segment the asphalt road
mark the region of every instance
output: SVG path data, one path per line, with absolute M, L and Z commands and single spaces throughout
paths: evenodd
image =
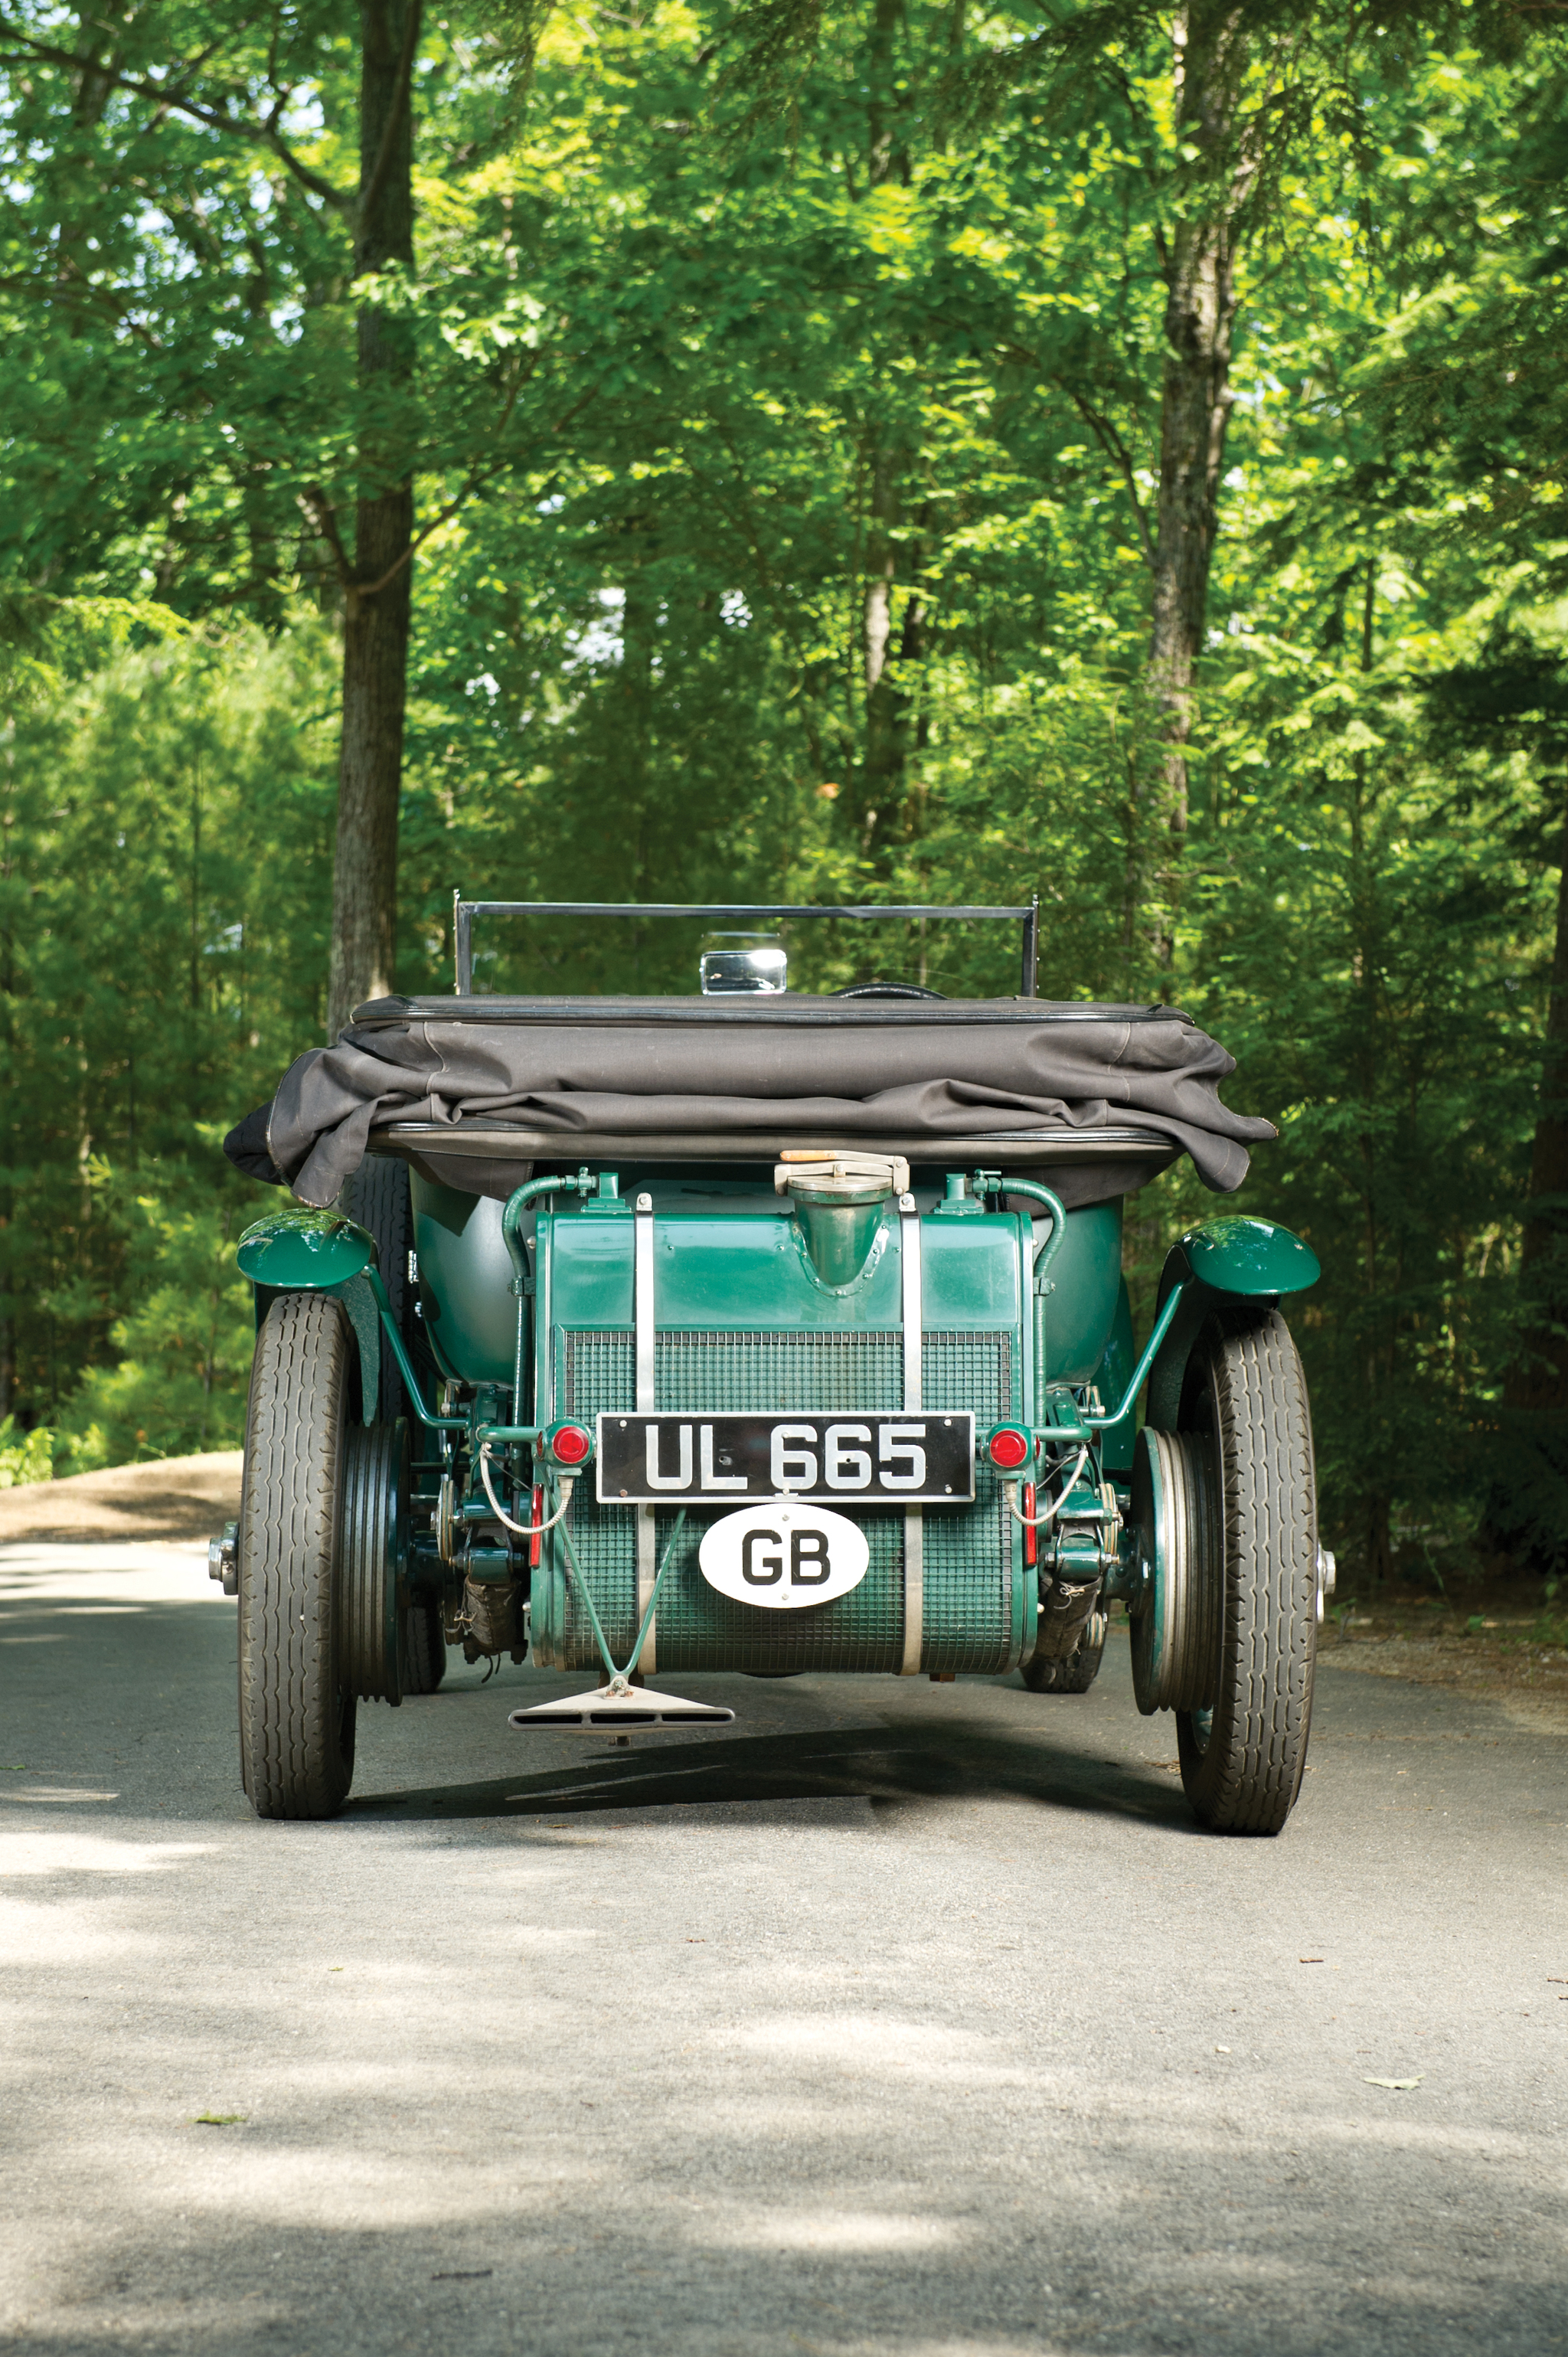
M 1013 2357 L 1013 2352 L 1539 2352 L 1568 2345 L 1564 2267 L 1568 2039 L 1563 1735 L 1462 1695 L 1324 1670 L 1304 1802 L 1275 1842 L 1204 1836 L 1186 1813 L 1170 1723 L 1137 1717 L 1121 1641 L 1089 1697 L 1034 1697 L 1015 1681 L 693 1680 L 738 1710 L 726 1731 L 606 1741 L 510 1733 L 507 1707 L 567 1682 L 510 1668 L 486 1688 L 459 1665 L 447 1691 L 393 1711 L 363 1708 L 354 1800 L 331 1825 L 258 1824 L 239 1795 L 233 1732 L 233 1620 L 192 1547 L 0 1549 L 0 1906 L 5 1961 L 0 2055 L 0 2347 L 7 2352 L 680 2352 L 682 2357 Z

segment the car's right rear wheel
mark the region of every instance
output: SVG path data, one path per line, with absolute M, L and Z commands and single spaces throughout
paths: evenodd
M 1199 1819 L 1213 1830 L 1274 1835 L 1284 1825 L 1298 1794 L 1305 1760 L 1313 1692 L 1318 1577 L 1314 1454 L 1306 1385 L 1293 1338 L 1278 1309 L 1221 1308 L 1211 1316 L 1191 1354 L 1181 1409 L 1182 1430 L 1195 1437 L 1214 1489 L 1223 1561 L 1222 1625 L 1209 1707 L 1176 1710 L 1183 1785 Z
M 341 1662 L 337 1593 L 346 1436 L 357 1367 L 357 1346 L 346 1314 L 335 1297 L 284 1293 L 273 1300 L 258 1338 L 252 1371 L 238 1544 L 240 1735 L 242 1786 L 259 1817 L 317 1820 L 335 1815 L 348 1795 L 353 1770 L 356 1697 Z

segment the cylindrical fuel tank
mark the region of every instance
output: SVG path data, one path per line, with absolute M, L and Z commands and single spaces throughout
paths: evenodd
M 422 1317 L 439 1361 L 467 1382 L 511 1383 L 518 1304 L 512 1291 L 512 1266 L 501 1230 L 502 1202 L 437 1184 L 411 1173 Z
M 1102 1361 L 1115 1315 L 1122 1274 L 1122 1202 L 1118 1199 L 1069 1211 L 1065 1243 L 1049 1263 L 1040 1326 L 1043 1329 L 1045 1365 L 1036 1372 L 1047 1383 L 1085 1383 L 1092 1380 Z M 1036 1217 L 1036 1261 L 1048 1236 L 1049 1216 Z

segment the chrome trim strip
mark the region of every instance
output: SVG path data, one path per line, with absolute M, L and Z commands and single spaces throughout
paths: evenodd
M 1110 1158 L 1167 1163 L 1183 1150 L 1177 1139 L 1133 1128 L 991 1132 L 948 1139 L 878 1134 L 847 1137 L 795 1131 L 654 1132 L 642 1133 L 550 1131 L 469 1120 L 458 1125 L 391 1122 L 371 1132 L 368 1152 L 429 1151 L 443 1155 L 577 1164 L 581 1160 L 703 1160 L 777 1162 L 782 1150 L 808 1148 L 828 1158 L 841 1152 L 901 1157 L 923 1171 L 937 1173 L 984 1164 L 988 1168 L 1079 1167 Z
M 912 1193 L 898 1198 L 901 1239 L 904 1405 L 907 1411 L 922 1408 L 923 1299 L 920 1217 Z M 906 1511 L 904 1538 L 904 1637 L 900 1675 L 912 1676 L 919 1674 L 923 1650 L 923 1509 L 912 1507 Z
M 634 1303 L 636 1410 L 650 1414 L 656 1408 L 655 1383 L 654 1226 L 651 1196 L 645 1192 L 638 1194 L 634 1206 Z
M 654 1223 L 651 1196 L 642 1191 L 634 1202 L 634 1287 L 635 1406 L 639 1413 L 652 1413 L 656 1406 L 655 1361 L 656 1335 L 654 1280 Z M 637 1557 L 637 1614 L 639 1626 L 651 1602 L 657 1573 L 656 1507 L 646 1505 L 636 1508 Z M 650 1620 L 639 1665 L 644 1675 L 656 1670 L 656 1618 Z
M 901 1237 L 904 1409 L 913 1411 L 922 1408 L 922 1345 L 923 1334 L 921 1224 L 914 1196 L 907 1192 L 898 1199 Z
M 923 1650 L 923 1508 L 909 1508 L 905 1514 L 904 1554 L 905 1628 L 903 1652 L 899 1675 L 915 1677 L 921 1671 Z

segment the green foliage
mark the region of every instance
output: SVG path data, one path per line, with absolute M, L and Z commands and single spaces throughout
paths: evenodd
M 309 619 L 270 640 L 252 627 L 223 634 L 158 632 L 156 609 L 134 631 L 119 614 L 76 603 L 53 615 L 11 666 L 6 719 L 0 727 L 0 1398 L 51 1424 L 84 1371 L 114 1349 L 113 1330 L 152 1288 L 175 1242 L 134 1209 L 149 1191 L 191 1216 L 218 1183 L 245 1196 L 215 1146 L 229 1105 L 260 1100 L 321 1023 L 332 800 L 321 748 L 333 691 L 329 648 Z M 199 1146 L 198 1124 L 220 1120 Z
M 14 1416 L 9 1415 L 0 1421 L 0 1490 L 47 1480 L 53 1478 L 54 1436 L 43 1426 L 26 1432 L 20 1430 Z
M 210 1157 L 191 1166 L 159 1166 L 152 1176 L 156 1193 L 138 1192 L 116 1211 L 126 1265 L 135 1273 L 136 1307 L 111 1325 L 108 1340 L 115 1362 L 90 1367 L 59 1413 L 55 1439 L 56 1472 L 87 1471 L 101 1466 L 237 1447 L 242 1439 L 253 1327 L 251 1287 L 237 1271 L 234 1247 L 253 1210 L 248 1192 L 220 1180 Z
M 1185 835 L 1151 819 L 1152 716 L 1145 697 L 1170 236 L 1217 199 L 1214 167 L 1183 147 L 1166 15 L 1088 5 L 984 16 L 947 5 L 655 5 L 639 12 L 466 8 L 428 23 L 418 59 L 417 268 L 378 292 L 416 349 L 413 382 L 373 416 L 358 407 L 348 278 L 355 13 L 333 0 L 242 16 L 155 0 L 91 74 L 12 62 L 0 337 L 0 1411 L 61 1432 L 72 1461 L 215 1444 L 236 1434 L 249 1329 L 226 1254 L 248 1197 L 198 1137 L 259 1103 L 321 1026 L 331 841 L 338 518 L 378 452 L 414 466 L 421 540 L 402 828 L 400 987 L 449 987 L 452 886 L 510 897 L 1042 899 L 1047 994 L 1179 1000 L 1239 1056 L 1231 1100 L 1281 1124 L 1238 1200 L 1305 1232 L 1326 1273 L 1296 1320 L 1312 1382 L 1328 1534 L 1369 1580 L 1465 1541 L 1498 1479 L 1518 1485 L 1537 1534 L 1568 1522 L 1505 1396 L 1521 1346 L 1521 1216 L 1539 1107 L 1562 829 L 1563 42 L 1553 20 L 1481 5 L 1247 8 L 1229 169 L 1257 160 L 1233 254 L 1241 300 Z M 696 934 L 540 927 L 481 936 L 482 980 L 495 986 L 691 988 Z M 891 927 L 878 943 L 800 930 L 793 972 L 810 988 L 886 974 L 959 992 L 1015 986 L 983 939 Z M 1213 1206 L 1180 1170 L 1130 1205 L 1131 1269 L 1144 1308 L 1172 1227 Z M 137 93 L 173 58 L 199 59 L 178 107 Z M 65 19 L 27 5 L 6 13 L 36 41 Z

